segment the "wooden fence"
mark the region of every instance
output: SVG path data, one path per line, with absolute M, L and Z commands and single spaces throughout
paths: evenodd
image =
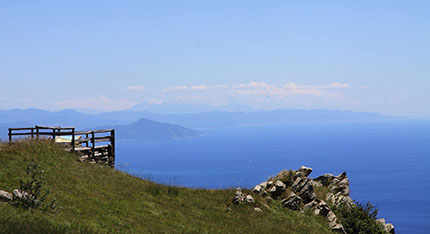
M 13 143 L 13 136 L 23 136 L 38 140 L 42 138 L 48 138 L 59 144 L 64 145 L 66 150 L 79 153 L 82 159 L 87 159 L 93 162 L 109 164 L 112 167 L 114 167 L 115 159 L 115 129 L 109 129 L 90 131 L 75 131 L 75 127 L 54 127 L 40 126 L 36 125 L 35 127 L 23 128 L 9 128 L 9 144 Z M 99 143 L 107 143 L 108 144 L 101 144 Z

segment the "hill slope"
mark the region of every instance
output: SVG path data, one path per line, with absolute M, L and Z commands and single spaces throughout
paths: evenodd
M 9 233 L 128 233 L 307 233 L 331 233 L 325 220 L 321 217 L 303 214 L 279 207 L 262 207 L 263 212 L 259 213 L 254 211 L 252 207 L 242 206 L 230 206 L 235 190 L 212 190 L 181 188 L 156 184 L 149 181 L 140 179 L 107 167 L 100 165 L 78 162 L 76 155 L 65 152 L 57 146 L 47 142 L 37 143 L 22 143 L 11 147 L 0 144 L 0 190 L 11 191 L 19 186 L 19 180 L 26 178 L 25 168 L 28 162 L 39 163 L 45 172 L 46 182 L 44 186 L 51 191 L 50 197 L 57 199 L 58 207 L 55 213 L 46 213 L 39 210 L 26 211 L 21 208 L 13 206 L 5 202 L 0 202 L 0 232 Z M 227 209 L 228 204 L 232 209 Z

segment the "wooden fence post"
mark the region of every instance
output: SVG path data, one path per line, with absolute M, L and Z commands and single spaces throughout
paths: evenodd
M 111 131 L 111 144 L 112 146 L 111 151 L 112 165 L 110 166 L 114 167 L 115 161 L 115 131 L 113 128 Z
M 9 135 L 9 144 L 13 143 L 12 142 L 12 130 L 11 129 L 7 129 L 9 130 L 8 137 Z
M 39 140 L 39 129 L 37 125 L 36 127 L 36 132 L 37 140 Z
M 92 146 L 92 150 L 91 148 L 92 152 L 92 158 L 95 158 L 95 135 L 94 131 L 91 131 L 92 139 L 91 137 Z
M 54 127 L 52 137 L 52 141 L 55 142 L 56 130 Z
M 75 150 L 75 128 L 72 128 L 72 152 L 76 151 Z

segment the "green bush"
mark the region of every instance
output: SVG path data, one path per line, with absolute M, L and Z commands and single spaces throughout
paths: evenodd
M 29 178 L 26 181 L 20 180 L 19 197 L 14 194 L 13 199 L 11 202 L 14 205 L 27 209 L 39 208 L 44 210 L 51 209 L 55 209 L 56 205 L 55 199 L 49 205 L 45 203 L 48 195 L 49 195 L 49 191 L 44 191 L 42 187 L 45 182 L 44 171 L 41 169 L 39 164 L 27 163 L 26 173 Z
M 357 202 L 355 206 L 349 207 L 346 205 L 341 205 L 333 209 L 345 229 L 347 233 L 362 234 L 372 234 L 381 233 L 381 234 L 385 233 L 381 224 L 376 221 L 377 213 L 378 212 L 377 208 L 369 203 L 369 202 L 365 205 Z

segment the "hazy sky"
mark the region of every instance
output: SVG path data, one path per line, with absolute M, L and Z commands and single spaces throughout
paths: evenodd
M 396 115 L 430 117 L 430 1 L 381 1 L 210 1 L 99 1 L 32 1 L 0 1 L 0 109 L 23 108 L 34 107 L 55 110 L 67 108 L 109 110 L 121 110 L 142 102 L 162 105 L 168 103 L 186 103 L 212 105 L 219 107 L 241 105 L 257 109 L 294 108 L 342 109 L 377 112 Z

